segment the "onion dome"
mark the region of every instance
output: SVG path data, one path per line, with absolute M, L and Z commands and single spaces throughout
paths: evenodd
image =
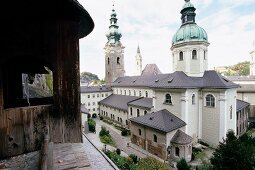
M 196 8 L 194 6 L 190 1 L 191 0 L 185 0 L 185 3 L 181 11 L 182 17 L 181 15 L 182 24 L 181 26 L 175 34 L 172 39 L 172 45 L 175 45 L 183 43 L 195 41 L 204 42 L 208 43 L 208 37 L 206 31 L 202 28 L 198 26 L 195 22 L 195 16 L 196 16 L 195 12 Z
M 116 12 L 113 8 L 112 11 L 110 20 L 110 24 L 108 34 L 106 36 L 108 40 L 107 44 L 108 43 L 113 44 L 120 41 L 120 39 L 122 35 L 118 29 L 120 27 L 117 24 L 117 19 L 118 21 Z

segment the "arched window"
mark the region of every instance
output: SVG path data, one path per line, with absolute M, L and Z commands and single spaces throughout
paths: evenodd
M 131 91 L 129 89 L 129 97 L 131 95 Z
M 215 107 L 215 98 L 212 94 L 208 94 L 207 96 L 206 94 L 206 106 L 209 107 Z
M 170 104 L 172 104 L 171 95 L 170 94 L 166 94 L 165 97 L 165 103 Z
M 183 54 L 182 50 L 179 54 L 179 60 L 182 61 L 183 59 Z
M 178 156 L 179 158 L 179 153 L 180 151 L 178 147 L 175 147 L 175 156 Z
M 157 136 L 154 134 L 153 136 L 154 142 L 157 142 Z
M 139 96 L 141 97 L 142 96 L 142 92 L 140 90 L 139 92 Z
M 192 94 L 192 105 L 196 104 L 195 103 L 195 94 Z
M 140 137 L 141 135 L 141 129 L 138 129 L 139 133 Z
M 130 107 L 130 114 L 132 117 L 132 107 Z
M 206 60 L 206 51 L 204 51 L 204 60 Z
M 148 97 L 148 91 L 145 91 L 145 96 Z
M 148 114 L 147 113 L 146 109 L 144 112 L 144 115 Z
M 117 57 L 117 64 L 120 64 L 120 59 L 121 58 Z
M 136 91 L 134 89 L 134 96 L 136 96 Z
M 192 59 L 195 60 L 197 59 L 197 52 L 198 51 L 194 50 L 192 52 Z
M 137 109 L 137 117 L 141 116 L 140 115 L 140 111 L 141 110 Z
M 108 57 L 108 64 L 110 64 L 110 59 Z

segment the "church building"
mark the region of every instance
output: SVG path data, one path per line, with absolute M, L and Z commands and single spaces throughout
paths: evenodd
M 106 54 L 105 62 L 106 68 L 106 79 L 107 83 L 111 83 L 112 94 L 98 103 L 99 107 L 100 116 L 122 126 L 131 129 L 131 142 L 136 145 L 165 160 L 170 158 L 176 160 L 184 158 L 188 161 L 191 161 L 192 145 L 199 141 L 205 142 L 213 147 L 217 147 L 229 130 L 233 130 L 236 135 L 241 135 L 247 128 L 247 108 L 249 104 L 243 101 L 237 100 L 237 90 L 239 86 L 214 71 L 208 70 L 208 48 L 209 44 L 207 34 L 205 30 L 196 24 L 196 14 L 194 5 L 188 0 L 186 0 L 181 10 L 181 26 L 173 36 L 170 48 L 172 52 L 173 66 L 173 73 L 163 74 L 158 71 L 147 71 L 146 73 L 154 73 L 135 76 L 124 76 L 124 60 L 123 50 L 124 48 L 120 42 L 121 35 L 118 31 L 117 20 L 115 10 L 112 10 L 110 30 L 108 36 L 108 41 L 105 48 Z M 137 54 L 137 70 L 141 72 L 141 56 Z M 139 47 L 137 53 L 141 53 Z

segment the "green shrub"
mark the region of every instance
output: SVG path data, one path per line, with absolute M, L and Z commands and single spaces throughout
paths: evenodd
M 94 120 L 90 119 L 89 118 L 88 123 L 89 131 L 94 132 L 96 131 L 96 122 Z
M 127 129 L 123 129 L 121 132 L 122 137 L 123 136 L 127 136 L 128 134 L 128 130 Z
M 113 144 L 113 142 L 111 138 L 111 136 L 108 136 L 104 135 L 106 136 L 101 136 L 100 139 L 102 143 L 109 144 Z
M 109 132 L 106 128 L 102 126 L 101 129 L 101 130 L 99 134 L 99 136 L 109 136 Z
M 137 155 L 133 154 L 131 154 L 128 156 L 132 159 L 135 164 L 138 162 L 138 158 Z
M 177 169 L 180 170 L 190 170 L 190 167 L 187 163 L 185 159 L 181 159 L 181 160 L 177 162 Z
M 147 158 L 142 158 L 138 163 L 137 169 L 140 170 L 170 170 L 170 167 L 166 164 L 154 158 L 150 157 L 145 157 Z
M 121 150 L 118 148 L 117 147 L 116 152 L 119 156 L 121 154 Z

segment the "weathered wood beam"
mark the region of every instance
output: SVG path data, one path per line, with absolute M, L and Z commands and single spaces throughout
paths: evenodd
M 79 29 L 78 22 L 74 21 L 62 20 L 57 23 L 56 28 L 57 41 L 56 42 L 56 55 L 54 65 L 53 73 L 54 107 L 54 111 L 51 122 L 50 126 L 51 140 L 56 143 L 74 142 L 82 142 L 81 120 L 80 107 L 79 82 L 79 42 L 78 31 Z

